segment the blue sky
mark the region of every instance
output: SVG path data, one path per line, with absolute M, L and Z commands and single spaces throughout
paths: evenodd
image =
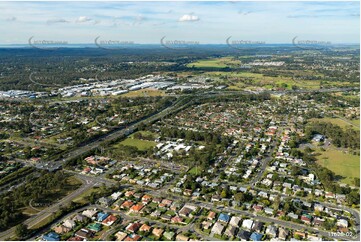
M 330 41 L 332 43 L 359 43 L 360 28 L 359 19 L 360 3 L 356 1 L 350 2 L 238 2 L 227 1 L 223 2 L 61 2 L 0 2 L 0 44 L 25 44 L 32 35 L 37 40 L 65 41 L 70 44 L 83 43 L 94 43 L 94 39 L 98 36 L 105 40 L 130 41 L 137 43 L 159 43 L 161 38 L 165 36 L 169 39 L 174 40 L 197 41 L 201 44 L 211 43 L 225 44 L 226 39 L 231 35 L 233 40 L 241 40 L 262 41 L 268 43 L 290 43 L 295 36 L 304 40 Z

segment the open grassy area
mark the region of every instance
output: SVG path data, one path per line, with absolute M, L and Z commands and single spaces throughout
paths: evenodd
M 326 151 L 322 151 L 318 148 L 316 152 L 321 154 L 315 158 L 317 158 L 317 163 L 327 168 L 332 171 L 337 175 L 342 177 L 340 181 L 341 183 L 345 183 L 350 185 L 354 185 L 353 180 L 355 177 L 360 179 L 360 157 L 356 155 L 353 155 L 337 149 L 333 147 L 329 147 Z
M 187 67 L 204 68 L 221 68 L 230 67 L 236 65 L 240 65 L 241 63 L 241 62 L 231 57 L 221 57 L 223 58 L 218 58 L 212 59 L 202 60 L 194 62 L 187 64 Z
M 130 137 L 120 142 L 119 144 L 127 146 L 132 146 L 136 147 L 140 150 L 147 150 L 147 149 L 155 147 L 156 143 L 157 142 L 145 140 L 136 139 Z
M 311 122 L 314 121 L 329 122 L 335 125 L 337 125 L 344 129 L 350 128 L 350 127 L 356 130 L 360 130 L 359 126 L 360 124 L 360 120 L 351 120 L 349 121 L 350 123 L 346 122 L 346 121 L 339 118 L 321 118 L 319 119 L 311 119 Z M 354 124 L 354 125 L 349 124 L 351 123 Z M 357 126 L 354 126 L 355 124 Z
M 148 89 L 144 89 L 133 91 L 131 91 L 127 93 L 120 95 L 123 97 L 146 97 L 151 96 L 149 97 L 160 96 L 166 96 L 165 91 L 161 90 L 152 89 L 146 88 Z
M 189 170 L 188 173 L 191 174 L 195 175 L 199 175 L 203 172 L 202 171 L 199 166 L 195 166 Z
M 206 74 L 210 77 L 220 80 L 224 80 L 226 79 L 229 84 L 229 89 L 233 89 L 238 90 L 242 89 L 246 86 L 250 87 L 254 86 L 261 87 L 268 89 L 277 88 L 282 87 L 286 89 L 290 89 L 294 86 L 298 86 L 299 88 L 310 89 L 320 89 L 320 81 L 309 80 L 295 81 L 291 77 L 281 76 L 276 77 L 270 76 L 266 76 L 262 74 L 258 73 L 246 72 L 207 72 Z

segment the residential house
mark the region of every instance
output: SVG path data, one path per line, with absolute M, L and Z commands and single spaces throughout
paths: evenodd
M 300 219 L 301 219 L 301 221 L 307 224 L 311 224 L 312 218 L 312 216 L 308 214 L 303 214 Z
M 262 240 L 263 234 L 258 233 L 254 232 L 253 232 L 250 237 L 251 240 L 254 241 L 261 241 Z
M 242 222 L 242 227 L 246 229 L 251 230 L 252 229 L 253 221 L 254 220 L 246 219 Z
M 99 204 L 104 207 L 108 207 L 112 204 L 113 200 L 111 198 L 105 197 L 101 197 L 98 201 Z
M 81 223 L 86 221 L 87 217 L 81 214 L 76 214 L 73 218 L 72 220 L 75 222 L 80 222 Z
M 250 240 L 251 232 L 241 229 L 238 233 L 237 236 L 237 238 L 241 240 L 242 241 L 248 241 Z
M 148 204 L 150 201 L 151 203 L 152 197 L 149 195 L 145 194 L 142 198 L 142 203 L 144 204 Z
M 138 204 L 132 206 L 130 209 L 131 212 L 138 213 L 141 211 L 144 206 L 142 203 L 138 203 Z
M 235 226 L 233 227 L 238 227 L 241 220 L 241 218 L 236 216 L 232 216 L 231 220 L 230 221 L 230 225 Z
M 97 232 L 101 231 L 102 227 L 103 226 L 99 223 L 93 223 L 91 224 L 90 224 L 87 226 L 87 230 L 88 229 L 93 232 L 97 233 Z
M 182 234 L 178 234 L 176 237 L 176 241 L 188 241 L 189 239 L 190 238 Z
M 110 226 L 117 221 L 117 217 L 113 215 L 109 215 L 106 219 L 102 221 L 102 224 L 106 226 Z
M 95 209 L 89 209 L 84 211 L 83 210 L 82 215 L 83 215 L 89 218 L 93 218 L 97 212 L 97 210 Z
M 63 226 L 64 226 L 71 229 L 75 227 L 76 225 L 75 220 L 74 222 L 74 217 L 73 220 L 68 219 L 63 222 Z
M 184 206 L 179 212 L 179 215 L 185 217 L 187 217 L 191 214 L 192 210 L 188 207 Z
M 142 237 L 140 235 L 136 234 L 131 234 L 127 236 L 124 240 L 125 241 L 140 241 Z
M 235 237 L 236 231 L 237 228 L 231 225 L 229 225 L 226 229 L 224 233 L 224 235 L 229 236 L 227 237 L 231 238 Z
M 340 227 L 347 228 L 348 226 L 348 221 L 345 219 L 338 219 L 336 223 L 336 225 Z
M 270 226 L 267 226 L 266 230 L 266 234 L 274 238 L 277 237 L 277 227 L 272 225 L 268 225 Z
M 175 232 L 171 231 L 167 231 L 169 232 L 164 232 L 163 235 L 163 237 L 170 241 L 173 241 L 174 240 Z
M 100 222 L 101 222 L 106 219 L 109 215 L 109 214 L 101 212 L 100 211 L 97 215 L 97 221 Z
M 279 229 L 278 239 L 281 240 L 285 241 L 286 240 L 289 233 L 288 230 L 285 229 L 281 227 Z
M 218 218 L 218 221 L 222 222 L 227 223 L 230 221 L 230 216 L 227 214 L 221 213 Z
M 146 224 L 143 224 L 139 229 L 139 231 L 144 232 L 150 232 L 152 228 L 152 227 Z
M 62 225 L 55 227 L 54 230 L 57 234 L 69 233 L 67 232 L 71 231 L 71 228 L 67 227 L 63 225 Z
M 126 228 L 126 230 L 133 233 L 137 232 L 140 227 L 141 227 L 141 223 L 135 222 L 134 223 L 130 223 Z
M 214 220 L 216 216 L 216 213 L 212 211 L 210 211 L 207 217 L 208 220 Z
M 81 229 L 75 233 L 75 236 L 79 237 L 83 239 L 88 239 L 92 237 L 93 236 L 93 232 L 87 229 L 83 228 Z
M 255 204 L 254 204 L 252 208 L 253 208 L 255 212 L 261 212 L 263 210 L 263 206 Z
M 222 235 L 223 229 L 224 231 L 224 227 L 220 222 L 216 222 L 212 228 L 211 233 L 219 235 Z
M 152 233 L 155 237 L 159 238 L 163 235 L 164 229 L 160 228 L 154 228 L 152 232 Z
M 128 236 L 127 233 L 119 231 L 115 234 L 116 240 L 117 241 L 122 241 Z
M 171 218 L 171 222 L 174 223 L 182 224 L 183 222 L 183 218 L 182 218 L 178 216 L 175 216 Z
M 134 201 L 126 200 L 128 201 L 123 202 L 120 207 L 122 209 L 128 209 L 132 207 L 134 203 L 132 202 Z
M 49 233 L 42 236 L 42 239 L 46 241 L 60 241 L 60 237 L 59 234 L 58 234 L 54 232 L 49 232 Z
M 264 223 L 259 221 L 255 221 L 253 224 L 252 228 L 254 231 L 261 232 L 263 228 L 264 224 Z

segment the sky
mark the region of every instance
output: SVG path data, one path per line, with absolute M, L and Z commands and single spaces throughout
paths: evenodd
M 31 41 L 51 41 L 71 44 L 88 43 L 94 43 L 95 39 L 137 43 L 142 44 L 158 44 L 164 36 L 167 40 L 192 41 L 202 44 L 226 44 L 226 39 L 230 37 L 234 40 L 254 41 L 267 43 L 292 43 L 292 39 L 296 37 L 303 40 L 324 41 L 335 43 L 359 43 L 360 33 L 360 1 L 346 2 L 243 2 L 225 1 L 223 2 L 0 2 L 0 44 L 26 44 L 32 36 Z

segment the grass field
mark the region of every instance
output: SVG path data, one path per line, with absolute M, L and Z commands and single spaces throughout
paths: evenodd
M 195 62 L 187 64 L 187 67 L 204 68 L 221 68 L 230 67 L 236 65 L 240 65 L 241 63 L 240 61 L 236 60 L 231 57 L 221 57 L 223 58 L 218 58 L 212 59 L 202 60 Z
M 234 84 L 229 86 L 229 89 L 233 89 L 238 90 L 242 89 L 246 86 L 255 86 L 262 87 L 268 89 L 276 88 L 278 87 L 282 87 L 283 84 L 287 85 L 286 89 L 291 89 L 295 85 L 300 88 L 309 89 L 320 89 L 320 81 L 306 80 L 299 81 L 295 81 L 290 77 L 285 77 L 279 76 L 281 77 L 266 76 L 262 74 L 258 73 L 246 72 L 206 72 L 207 75 L 212 78 L 224 79 L 225 77 L 229 82 Z
M 165 91 L 152 89 L 140 89 L 142 90 L 131 91 L 127 93 L 120 95 L 123 97 L 146 97 L 151 96 L 149 97 L 160 96 L 166 96 Z
M 157 142 L 152 141 L 136 139 L 132 138 L 129 137 L 121 142 L 119 144 L 127 146 L 132 146 L 136 147 L 140 150 L 147 150 L 147 149 L 155 147 L 156 143 Z
M 351 124 L 352 122 L 354 125 L 350 125 L 349 123 L 341 119 L 337 118 L 322 118 L 318 119 L 311 119 L 311 121 L 318 121 L 325 122 L 329 122 L 335 125 L 337 125 L 344 129 L 346 129 L 350 127 L 356 130 L 360 130 L 359 126 L 360 124 L 360 120 L 350 120 Z
M 190 174 L 195 175 L 199 175 L 203 172 L 202 171 L 199 166 L 194 166 L 196 167 L 192 167 L 188 172 Z
M 353 178 L 360 178 L 360 156 L 354 155 L 348 153 L 344 153 L 343 151 L 335 149 L 333 146 L 325 151 L 317 150 L 317 153 L 321 154 L 315 158 L 317 158 L 317 163 L 327 168 L 332 171 L 337 175 L 344 177 L 339 182 L 344 183 L 351 185 L 355 185 L 353 183 Z

